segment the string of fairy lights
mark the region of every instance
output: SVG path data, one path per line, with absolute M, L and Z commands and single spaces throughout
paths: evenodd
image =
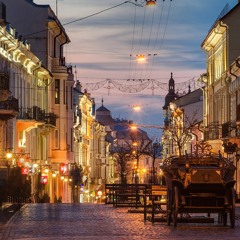
M 100 89 L 106 88 L 109 96 L 111 90 L 116 89 L 121 92 L 126 93 L 139 93 L 150 89 L 152 93 L 152 95 L 155 95 L 155 90 L 157 89 L 162 90 L 167 93 L 169 87 L 167 82 L 162 82 L 155 79 L 128 79 L 123 83 L 116 80 L 108 79 L 106 79 L 101 81 L 88 83 L 82 83 L 82 87 L 88 91 L 89 92 L 96 91 Z M 178 83 L 175 84 L 175 88 L 178 94 L 184 94 L 184 92 L 187 89 L 191 90 L 195 90 L 201 86 L 203 84 L 199 82 L 197 78 L 192 78 L 184 82 Z

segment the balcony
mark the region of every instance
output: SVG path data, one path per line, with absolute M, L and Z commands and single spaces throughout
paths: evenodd
M 204 139 L 205 141 L 212 140 L 216 140 L 221 139 L 221 128 L 217 122 L 216 122 L 209 124 L 209 125 L 206 129 L 204 133 Z
M 238 125 L 238 124 L 237 120 L 236 122 L 227 122 L 222 125 L 222 138 L 239 138 L 240 136 L 240 129 Z
M 43 110 L 40 108 L 36 106 L 31 107 L 33 108 L 20 108 L 18 117 L 16 118 L 19 120 L 30 121 L 39 122 L 48 125 L 56 126 L 56 120 L 57 116 L 53 113 L 46 113 L 45 110 Z
M 68 69 L 65 64 L 65 59 L 63 58 L 53 58 L 52 61 L 52 72 L 55 73 L 63 73 L 68 74 Z
M 13 97 L 12 97 L 4 101 L 0 101 L 0 119 L 3 120 L 8 120 L 17 116 L 19 112 L 18 100 Z
M 228 138 L 230 136 L 231 130 L 231 123 L 229 122 L 225 122 L 227 123 L 222 124 L 222 138 Z
M 0 101 L 7 101 L 11 93 L 9 90 L 9 75 L 3 72 L 0 72 Z
M 47 113 L 49 114 L 45 114 L 45 124 L 50 124 L 48 125 L 56 126 L 56 122 L 57 116 L 53 113 Z

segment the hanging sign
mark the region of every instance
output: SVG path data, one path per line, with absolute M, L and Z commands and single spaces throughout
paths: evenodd
M 41 176 L 41 183 L 45 185 L 48 183 L 48 176 Z
M 29 168 L 25 167 L 21 168 L 21 173 L 24 175 L 28 175 L 29 173 Z

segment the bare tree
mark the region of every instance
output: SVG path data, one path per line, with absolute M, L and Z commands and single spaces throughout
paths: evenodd
M 182 152 L 185 145 L 192 137 L 192 132 L 198 122 L 197 117 L 196 119 L 197 114 L 197 110 L 190 116 L 184 114 L 184 109 L 177 108 L 173 113 L 170 124 L 164 130 L 166 133 L 173 141 L 177 146 L 178 150 L 179 156 L 182 156 Z
M 121 183 L 127 183 L 127 177 L 129 173 L 133 170 L 131 162 L 135 161 L 136 159 L 136 171 L 138 170 L 139 162 L 140 158 L 145 155 L 145 156 L 149 156 L 149 148 L 152 144 L 152 140 L 148 137 L 146 132 L 142 131 L 141 129 L 137 129 L 137 131 L 133 131 L 124 139 L 119 139 L 119 141 L 115 143 L 113 148 L 112 151 L 112 156 L 114 157 L 117 169 L 118 174 L 119 174 L 121 179 Z M 135 183 L 138 183 L 138 179 L 136 179 L 135 178 Z M 136 178 L 138 178 L 137 173 L 136 175 L 134 174 Z
M 132 159 L 132 150 L 129 146 L 128 144 L 115 144 L 112 154 L 114 157 L 117 169 L 117 173 L 121 176 L 120 177 L 121 184 L 126 184 L 127 182 L 127 176 L 131 169 L 129 166 L 129 163 Z
M 135 132 L 132 132 L 130 135 L 130 141 L 128 142 L 127 143 L 132 150 L 132 153 L 137 162 L 137 167 L 138 169 L 140 157 L 145 155 L 149 155 L 149 150 L 151 146 L 152 142 L 152 140 L 147 136 L 146 132 L 139 130 Z

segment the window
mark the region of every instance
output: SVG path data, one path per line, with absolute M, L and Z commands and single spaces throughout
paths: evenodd
M 54 134 L 54 149 L 59 149 L 59 130 L 57 129 L 55 129 Z
M 73 109 L 73 88 L 71 86 L 71 109 Z
M 55 81 L 55 104 L 60 104 L 60 81 L 61 80 L 57 79 Z
M 239 103 L 236 107 L 236 120 L 239 121 L 240 121 L 240 105 Z
M 66 82 L 64 79 L 63 84 L 63 90 L 64 88 L 63 93 L 63 99 L 65 105 L 66 103 L 66 93 L 67 91 Z

